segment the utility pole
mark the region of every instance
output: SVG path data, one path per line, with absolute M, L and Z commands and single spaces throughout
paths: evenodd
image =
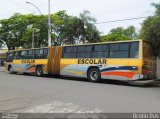
M 51 24 L 50 11 L 50 0 L 48 0 L 48 46 L 51 47 Z
M 34 33 L 34 29 L 33 27 L 32 38 L 32 48 L 34 48 L 34 35 L 35 37 Z
M 35 29 L 33 27 L 32 36 L 32 48 L 34 48 L 34 42 L 35 34 L 35 30 L 34 32 Z M 40 10 L 35 4 L 28 2 L 26 2 L 26 3 L 31 5 L 35 7 L 38 11 L 40 14 L 41 16 L 42 14 Z
M 48 0 L 48 45 L 50 48 L 51 44 L 51 23 L 50 10 L 50 0 Z M 31 5 L 35 7 L 36 9 L 37 7 L 37 9 L 42 16 L 41 10 L 40 12 L 39 8 L 34 4 L 29 2 L 26 2 L 26 3 Z M 33 35 L 32 33 L 32 37 L 33 39 Z M 32 44 L 32 46 L 33 46 L 33 45 Z

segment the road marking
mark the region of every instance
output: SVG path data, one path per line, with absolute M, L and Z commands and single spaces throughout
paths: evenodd
M 31 109 L 30 109 L 27 111 L 25 112 L 30 113 L 102 113 L 103 111 L 98 108 L 92 109 L 94 110 L 89 110 L 82 108 L 78 105 L 71 103 L 66 103 L 58 101 L 56 101 L 46 104 L 44 104 L 36 106 Z

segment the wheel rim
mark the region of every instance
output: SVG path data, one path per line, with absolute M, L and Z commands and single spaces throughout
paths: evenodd
M 37 74 L 40 75 L 42 74 L 42 69 L 40 68 L 37 69 Z
M 98 72 L 96 71 L 91 71 L 90 76 L 91 79 L 93 80 L 97 80 L 98 78 Z

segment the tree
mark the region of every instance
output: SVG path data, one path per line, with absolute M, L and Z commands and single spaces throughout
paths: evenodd
M 0 29 L 0 39 L 6 42 L 6 44 L 9 50 L 14 49 L 16 48 L 14 47 L 19 47 L 23 44 L 23 40 L 21 40 L 24 33 L 25 33 L 28 22 L 25 17 L 26 17 L 25 15 L 15 14 L 15 15 L 9 18 L 10 19 L 5 19 L 0 21 L 1 26 Z
M 34 15 L 32 14 L 24 15 L 16 13 L 8 19 L 4 19 L 0 21 L 0 39 L 6 42 L 6 44 L 9 50 L 14 49 L 17 47 L 27 48 L 31 48 L 32 39 L 32 35 L 34 35 L 34 47 L 43 47 L 48 46 L 48 26 L 47 15 Z M 73 16 L 68 15 L 64 10 L 51 15 L 51 33 L 52 45 L 74 44 L 77 42 L 77 43 L 84 42 L 95 42 L 99 40 L 99 33 L 96 27 L 91 21 L 96 21 L 91 17 L 89 12 L 85 11 L 84 13 L 79 16 L 81 16 L 80 18 Z M 1 40 L 0 42 L 0 48 L 1 46 Z
M 55 38 L 54 43 L 54 45 L 72 44 L 78 43 L 91 42 L 96 42 L 100 40 L 100 36 L 98 31 L 96 27 L 92 22 L 94 22 L 96 21 L 95 18 L 91 17 L 89 11 L 84 11 L 84 12 L 80 14 L 79 18 L 74 16 L 70 16 L 66 14 L 66 11 L 60 11 L 52 15 L 53 23 L 53 29 Z
M 138 33 L 137 35 L 136 30 L 134 26 L 130 26 L 125 29 L 123 31 L 124 36 L 128 37 L 133 40 L 138 39 Z
M 11 17 L 9 19 L 5 19 L 0 21 L 1 26 L 0 27 L 0 32 L 1 34 L 0 39 L 1 39 L 6 42 L 6 44 L 9 50 L 14 49 L 17 47 L 30 48 L 31 48 L 32 38 L 32 34 L 34 30 L 34 37 L 35 41 L 34 46 L 37 47 L 47 46 L 48 43 L 47 38 L 48 34 L 47 29 L 48 29 L 47 22 L 47 16 L 39 15 L 27 14 L 29 15 L 24 15 L 16 13 Z
M 155 7 L 156 9 L 155 14 L 156 16 L 160 15 L 160 3 L 152 3 L 151 5 Z
M 159 15 L 160 11 L 160 3 L 158 4 L 153 3 L 152 5 L 154 5 L 156 9 L 155 14 L 156 15 L 148 17 L 145 21 L 144 19 L 144 22 L 142 23 L 142 27 L 140 33 L 140 37 L 143 39 L 145 39 L 149 41 L 149 43 L 150 41 L 153 49 L 154 49 L 155 55 L 160 56 L 160 31 L 159 33 L 160 29 L 160 13 Z
M 138 38 L 138 35 L 137 34 L 134 26 L 130 26 L 125 29 L 122 27 L 118 27 L 110 30 L 109 34 L 102 36 L 101 37 L 101 41 L 114 41 L 129 40 L 134 40 Z
M 109 34 L 114 34 L 123 35 L 124 28 L 122 27 L 116 27 L 118 28 L 114 28 L 110 30 Z
M 57 12 L 58 13 L 52 15 L 53 23 L 53 29 L 55 38 L 54 43 L 54 45 L 72 44 L 73 44 L 77 41 L 75 40 L 79 40 L 79 36 L 81 35 L 83 31 L 83 27 L 82 22 L 79 18 L 72 16 L 67 15 L 66 12 L 67 11 L 61 11 Z
M 0 48 L 2 48 L 3 44 L 3 43 L 0 39 Z
M 131 40 L 129 37 L 123 36 L 116 34 L 109 34 L 107 35 L 101 36 L 101 40 L 102 42 L 109 41 L 120 41 L 127 40 Z
M 90 16 L 90 12 L 86 10 L 85 10 L 81 13 L 80 13 L 79 17 L 82 22 L 82 25 L 84 25 L 84 27 L 82 31 L 81 41 L 80 39 L 80 41 L 84 43 L 85 42 L 93 42 L 91 43 L 96 42 L 100 41 L 100 32 L 99 32 L 94 24 L 96 21 L 96 19 L 95 18 Z

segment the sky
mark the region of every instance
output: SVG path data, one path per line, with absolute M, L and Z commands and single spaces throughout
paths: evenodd
M 61 10 L 66 10 L 67 14 L 77 16 L 85 10 L 89 10 L 92 16 L 96 18 L 98 23 L 100 22 L 113 21 L 117 20 L 134 18 L 141 17 L 149 16 L 154 14 L 154 7 L 151 6 L 151 3 L 156 3 L 160 2 L 159 0 L 50 0 L 51 8 L 51 13 L 53 13 L 57 12 Z M 25 2 L 29 2 L 34 4 L 38 7 L 42 14 L 48 14 L 48 0 L 0 0 L 0 19 L 3 19 L 8 18 L 14 14 L 15 13 L 29 14 L 31 13 L 36 14 L 40 14 L 37 9 L 33 6 Z M 116 22 L 104 24 L 98 24 L 96 25 L 98 29 L 102 34 L 106 34 L 113 28 L 119 27 L 123 27 L 125 28 L 133 24 L 136 28 L 138 32 L 139 31 L 141 27 L 141 23 L 142 23 L 144 19 L 139 19 L 137 20 L 118 22 Z

